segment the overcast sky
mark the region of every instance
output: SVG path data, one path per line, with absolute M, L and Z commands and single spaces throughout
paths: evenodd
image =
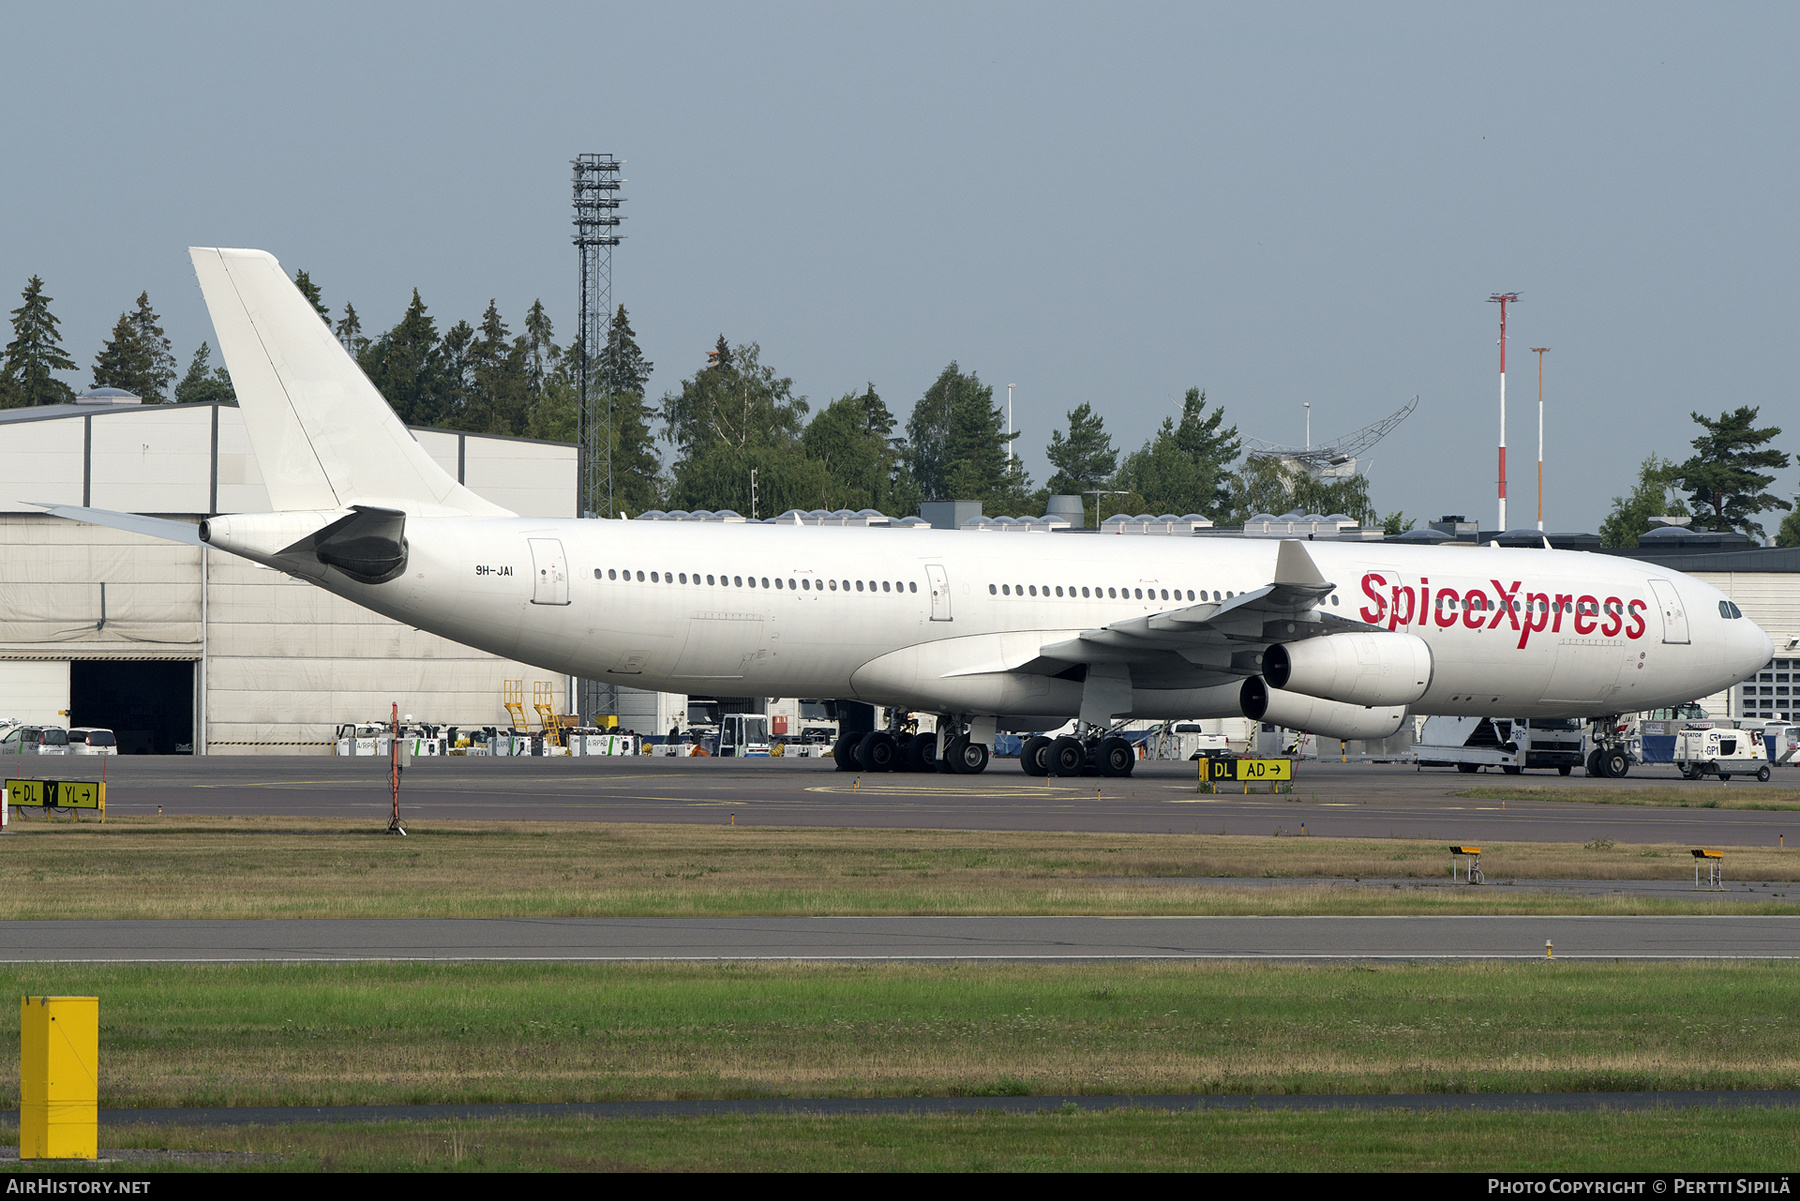
M 335 312 L 351 300 L 371 334 L 393 325 L 416 286 L 442 328 L 496 300 L 516 332 L 532 299 L 543 297 L 564 340 L 574 331 L 578 265 L 569 241 L 570 158 L 594 150 L 627 159 L 626 226 L 614 286 L 655 366 L 652 400 L 693 373 L 718 334 L 751 343 L 816 406 L 871 382 L 901 417 L 951 359 L 1014 397 L 1020 448 L 1036 482 L 1048 475 L 1042 447 L 1073 405 L 1092 402 L 1122 449 L 1140 446 L 1189 386 L 1201 386 L 1245 435 L 1299 444 L 1309 400 L 1315 441 L 1350 431 L 1420 395 L 1419 411 L 1373 451 L 1372 494 L 1379 510 L 1495 518 L 1498 367 L 1496 291 L 1518 290 L 1509 343 L 1513 526 L 1535 520 L 1535 346 L 1547 346 L 1547 525 L 1593 530 L 1649 452 L 1684 458 L 1696 429 L 1688 415 L 1752 404 L 1800 451 L 1794 376 L 1799 10 L 1791 5 L 678 5 L 119 5 L 11 3 L 0 10 L 0 293 L 8 310 L 32 273 L 44 276 L 85 387 L 95 352 L 121 312 L 147 288 L 182 364 L 212 332 L 184 250 L 189 244 L 263 247 L 314 277 Z M 1800 478 L 1790 467 L 1774 489 L 1791 496 Z

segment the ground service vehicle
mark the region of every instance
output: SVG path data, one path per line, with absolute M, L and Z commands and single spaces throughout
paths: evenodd
M 1771 764 L 1764 742 L 1763 730 L 1725 729 L 1681 730 L 1676 737 L 1675 762 L 1686 779 L 1698 779 L 1706 775 L 1713 775 L 1728 781 L 1733 774 L 1752 775 L 1764 783 L 1771 778 Z
M 1454 767 L 1469 774 L 1496 766 L 1507 774 L 1518 774 L 1526 769 L 1554 769 L 1567 776 L 1587 758 L 1586 738 L 1580 721 L 1560 718 L 1529 718 L 1519 719 L 1440 716 L 1428 718 L 1414 751 L 1420 767 Z
M 199 525 L 52 503 L 50 513 L 232 553 L 287 573 L 408 625 L 555 673 L 675 693 L 830 698 L 889 708 L 893 729 L 841 733 L 835 758 L 845 770 L 877 770 L 897 763 L 981 772 L 999 729 L 1044 730 L 1079 722 L 1049 770 L 1091 762 L 1128 773 L 1136 756 L 1117 734 L 1127 721 L 1243 717 L 1340 741 L 1388 738 L 1413 714 L 1513 718 L 1607 718 L 1712 694 L 1750 676 L 1772 657 L 1773 642 L 1716 588 L 1683 574 L 1622 557 L 1498 545 L 1463 552 L 1395 543 L 1056 535 L 1010 537 L 958 531 L 805 527 L 800 520 L 738 523 L 522 518 L 465 488 L 420 446 L 271 255 L 257 250 L 197 248 L 190 251 L 274 512 L 215 515 Z M 933 734 L 909 733 L 905 755 L 893 755 L 911 711 L 937 715 Z M 1595 722 L 1610 755 L 1617 723 Z

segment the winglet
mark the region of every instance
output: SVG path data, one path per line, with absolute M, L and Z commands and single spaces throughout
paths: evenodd
M 1328 584 L 1301 542 L 1296 540 L 1283 540 L 1279 545 L 1278 556 L 1273 580 L 1274 584 L 1314 588 Z

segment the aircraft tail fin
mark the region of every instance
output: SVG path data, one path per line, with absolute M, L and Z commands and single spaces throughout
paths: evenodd
M 418 443 L 270 253 L 250 249 L 190 248 L 190 252 L 273 507 L 279 511 L 345 509 L 354 504 L 394 509 L 416 516 L 471 514 L 509 516 L 510 512 L 474 494 L 445 472 Z

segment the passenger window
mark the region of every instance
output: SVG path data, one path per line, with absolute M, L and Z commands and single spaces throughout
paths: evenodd
M 783 588 L 783 582 L 778 576 L 775 580 L 775 585 L 778 590 Z
M 636 571 L 636 578 L 638 582 L 645 582 L 645 573 L 642 571 Z
M 1034 585 L 1029 587 L 1030 595 L 1035 597 L 1037 594 L 1037 587 Z
M 734 586 L 741 587 L 743 586 L 743 577 L 733 577 Z
M 1062 586 L 1056 586 L 1055 591 L 1055 595 L 1059 598 L 1063 596 L 1063 590 Z
M 908 587 L 909 591 L 916 594 L 918 590 L 916 582 L 909 582 Z
M 761 579 L 761 586 L 765 589 L 769 587 L 770 583 L 769 579 L 765 577 Z
M 688 581 L 687 573 L 679 573 L 679 582 L 685 585 Z
M 657 571 L 651 571 L 650 576 L 651 582 L 660 582 Z
M 609 569 L 608 574 L 608 578 L 612 580 L 617 580 L 617 569 Z
M 889 582 L 884 580 L 882 582 L 882 592 L 890 592 L 890 586 Z
M 863 591 L 864 589 L 863 581 L 857 580 L 855 586 L 857 591 Z
M 1143 591 L 1141 588 L 1136 590 L 1136 599 L 1143 599 Z
M 998 593 L 998 589 L 996 585 L 990 583 L 989 587 L 990 595 L 995 595 Z
M 788 582 L 788 586 L 791 591 L 797 587 L 796 583 L 791 577 Z
M 706 576 L 706 581 L 708 585 L 715 585 L 715 577 L 710 574 Z
M 601 569 L 594 569 L 594 578 L 599 579 L 603 579 L 603 574 Z

